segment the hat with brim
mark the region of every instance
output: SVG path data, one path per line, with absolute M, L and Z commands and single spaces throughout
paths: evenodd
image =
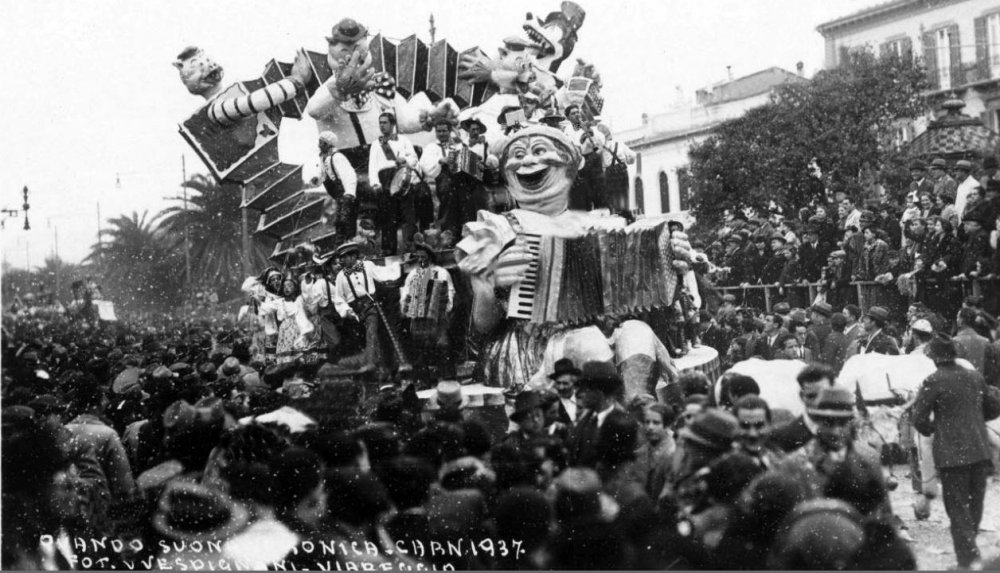
M 222 541 L 230 538 L 247 526 L 249 519 L 246 509 L 221 492 L 199 484 L 180 481 L 172 481 L 166 486 L 152 520 L 153 527 L 161 535 L 169 539 L 188 542 Z
M 885 308 L 877 306 L 872 306 L 869 310 L 866 315 L 871 318 L 884 322 L 888 320 L 889 316 L 888 312 Z
M 818 302 L 811 306 L 812 311 L 825 317 L 830 317 L 833 313 L 833 307 L 829 303 L 823 302 Z
M 716 409 L 709 409 L 696 417 L 678 433 L 685 440 L 707 449 L 718 451 L 724 451 L 730 449 L 737 433 L 738 422 L 732 415 L 724 411 Z
M 321 255 L 317 253 L 312 255 L 312 260 L 313 264 L 320 267 L 324 266 L 335 258 L 336 254 L 331 252 L 325 255 Z
M 555 380 L 564 375 L 574 375 L 578 377 L 581 375 L 581 370 L 575 367 L 571 359 L 563 358 L 556 361 L 554 365 L 554 372 L 548 376 L 551 380 Z
M 117 375 L 112 385 L 113 392 L 117 394 L 125 394 L 134 389 L 141 389 L 139 384 L 140 372 L 137 368 L 128 367 Z
M 351 255 L 357 255 L 360 251 L 360 247 L 356 242 L 348 241 L 338 246 L 335 252 L 337 257 L 341 257 Z
M 960 160 L 955 163 L 955 170 L 963 170 L 971 173 L 973 170 L 973 166 L 971 162 L 966 160 Z
M 589 361 L 582 366 L 580 378 L 577 383 L 577 387 L 583 389 L 592 389 L 597 390 L 605 394 L 613 394 L 621 390 L 624 385 L 623 381 L 615 366 L 607 362 L 593 361 Z
M 451 380 L 442 380 L 436 385 L 434 399 L 439 408 L 465 408 L 470 402 L 469 398 L 462 390 L 461 384 L 457 381 Z
M 941 158 L 936 158 L 931 162 L 930 167 L 933 169 L 939 169 L 943 170 L 946 169 L 947 165 L 946 161 Z
M 784 302 L 780 302 L 773 306 L 773 311 L 778 314 L 786 314 L 790 313 L 791 309 L 789 304 Z
M 485 133 L 487 131 L 487 127 L 479 118 L 473 117 L 472 118 L 468 118 L 459 123 L 460 128 L 470 132 L 471 125 L 478 125 L 481 131 L 481 132 Z
M 853 394 L 847 389 L 842 387 L 833 387 L 829 388 L 824 388 L 820 393 L 815 406 L 808 409 L 809 415 L 814 418 L 854 418 L 855 414 L 854 410 L 855 402 Z
M 551 113 L 544 116 L 539 119 L 539 122 L 550 127 L 559 128 L 560 124 L 567 119 L 562 115 L 557 113 Z
M 368 33 L 367 28 L 351 18 L 344 18 L 334 26 L 330 36 L 326 38 L 329 43 L 354 43 L 366 37 Z
M 413 255 L 418 251 L 425 252 L 429 257 L 433 263 L 436 257 L 436 253 L 434 249 L 428 244 L 423 242 L 414 242 L 413 247 Z
M 932 334 L 934 330 L 930 322 L 926 319 L 919 319 L 912 324 L 911 329 L 914 332 L 919 332 L 927 334 Z
M 515 398 L 515 402 L 513 412 L 509 415 L 510 419 L 516 423 L 533 410 L 542 408 L 543 404 L 542 398 L 537 391 L 531 390 L 527 390 L 518 394 Z

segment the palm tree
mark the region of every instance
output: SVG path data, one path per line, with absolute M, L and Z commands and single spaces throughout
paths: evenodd
M 70 286 L 73 281 L 83 278 L 87 273 L 87 269 L 81 265 L 66 262 L 54 255 L 45 258 L 43 265 L 38 267 L 35 272 L 40 282 L 51 292 L 55 293 L 57 299 L 65 302 L 69 300 Z
M 122 306 L 146 310 L 169 310 L 178 302 L 182 283 L 182 276 L 178 271 L 183 268 L 173 248 L 169 234 L 154 224 L 153 220 L 147 220 L 148 212 L 144 212 L 141 217 L 136 211 L 130 216 L 120 216 L 109 220 L 111 227 L 103 231 L 104 242 L 92 246 L 90 255 L 83 261 L 93 263 L 99 271 L 95 278 L 105 293 Z
M 174 249 L 183 257 L 185 228 L 189 234 L 189 252 L 191 263 L 192 281 L 196 284 L 212 285 L 219 289 L 222 296 L 232 295 L 242 282 L 241 191 L 237 185 L 227 183 L 220 186 L 212 177 L 196 174 L 181 185 L 195 192 L 188 199 L 186 209 L 183 204 L 170 207 L 162 211 L 158 215 L 162 228 L 171 234 Z M 266 267 L 269 250 L 257 240 L 251 240 L 251 270 Z

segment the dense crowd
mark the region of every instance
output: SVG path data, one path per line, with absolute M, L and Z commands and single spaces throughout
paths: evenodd
M 699 372 L 682 373 L 659 402 L 643 396 L 625 402 L 623 380 L 611 364 L 557 362 L 550 389 L 521 391 L 504 410 L 472 407 L 457 382 L 440 381 L 429 409 L 417 398 L 415 385 L 386 385 L 364 397 L 359 383 L 336 375 L 327 366 L 260 362 L 251 355 L 252 333 L 231 325 L 161 323 L 157 326 L 7 317 L 3 347 L 3 568 L 320 568 L 329 567 L 519 569 L 721 568 L 914 569 L 916 563 L 891 507 L 877 452 L 856 437 L 857 412 L 853 393 L 836 385 L 836 371 L 819 363 L 806 366 L 797 377 L 807 414 L 793 419 L 759 397 L 759 384 L 747 376 L 727 374 L 718 404 L 712 384 Z M 933 356 L 943 369 L 955 358 L 956 344 L 935 338 Z M 974 545 L 958 558 L 967 566 L 977 557 Z M 918 320 L 918 342 L 927 343 Z

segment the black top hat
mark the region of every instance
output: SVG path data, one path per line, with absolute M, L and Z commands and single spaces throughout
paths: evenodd
M 620 390 L 623 385 L 623 381 L 616 368 L 608 362 L 590 361 L 583 365 L 580 378 L 577 384 L 579 388 L 593 388 L 605 394 L 612 394 Z
M 571 359 L 563 358 L 556 361 L 554 365 L 554 372 L 548 376 L 550 379 L 555 380 L 561 376 L 569 374 L 577 376 L 581 376 L 581 370 L 575 367 L 575 366 Z

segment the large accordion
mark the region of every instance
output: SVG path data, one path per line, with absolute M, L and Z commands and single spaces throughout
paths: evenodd
M 577 238 L 569 238 L 524 234 L 519 235 L 526 245 L 533 260 L 524 280 L 512 287 L 507 313 L 508 317 L 528 320 L 537 324 L 578 324 L 592 321 L 601 317 L 619 317 L 635 313 L 669 306 L 673 303 L 678 277 L 671 264 L 673 259 L 669 231 L 664 222 L 651 225 L 635 225 L 619 230 L 597 230 Z
M 481 182 L 484 176 L 483 162 L 479 155 L 469 149 L 469 147 L 464 146 L 452 146 L 448 151 L 447 159 L 449 168 L 452 173 L 463 173 Z
M 435 280 L 433 271 L 429 269 L 419 269 L 413 272 L 422 273 L 412 281 L 409 294 L 410 300 L 403 312 L 408 319 L 419 319 L 442 320 L 446 318 L 448 298 L 448 282 L 441 280 Z

